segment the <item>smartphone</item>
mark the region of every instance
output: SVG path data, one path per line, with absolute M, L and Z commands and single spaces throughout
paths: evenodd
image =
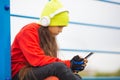
M 84 58 L 86 59 L 90 57 L 90 56 L 94 54 L 95 53 L 91 52 L 86 56 Z

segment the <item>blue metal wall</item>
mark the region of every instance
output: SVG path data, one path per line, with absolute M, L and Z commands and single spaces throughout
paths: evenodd
M 0 58 L 1 56 L 0 61 L 0 80 L 10 80 L 11 75 L 10 68 L 11 68 L 10 65 L 10 15 L 9 4 L 10 4 L 9 0 L 0 0 Z

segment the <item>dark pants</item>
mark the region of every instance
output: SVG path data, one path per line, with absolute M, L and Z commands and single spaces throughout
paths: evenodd
M 71 69 L 67 68 L 68 67 L 64 64 L 59 62 L 53 62 L 55 63 L 51 63 L 51 64 L 40 67 L 33 67 L 28 71 L 26 75 L 25 75 L 23 80 L 43 80 L 48 77 L 51 76 L 55 76 L 59 78 L 59 80 L 81 80 L 81 78 L 72 73 Z M 16 74 L 12 80 L 20 80 L 18 78 L 18 74 Z

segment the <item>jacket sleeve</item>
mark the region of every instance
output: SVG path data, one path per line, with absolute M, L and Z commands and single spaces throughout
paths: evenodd
M 23 54 L 28 63 L 33 66 L 41 66 L 49 64 L 55 62 L 62 62 L 66 64 L 68 68 L 69 66 L 70 68 L 70 61 L 68 60 L 62 60 L 58 58 L 47 56 L 46 56 L 44 52 L 40 47 L 39 43 L 38 34 L 39 33 L 35 32 L 35 29 L 28 29 L 26 30 L 25 30 L 20 34 L 19 35 L 17 39 L 18 39 L 18 43 Z

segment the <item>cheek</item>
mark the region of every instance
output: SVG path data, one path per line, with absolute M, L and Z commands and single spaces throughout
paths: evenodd
M 53 27 L 55 28 L 50 28 L 50 32 L 54 35 L 58 35 L 59 33 L 60 32 L 58 27 Z
M 58 33 L 59 31 L 60 30 L 56 28 L 54 29 L 53 30 L 54 33 Z
M 54 35 L 58 35 L 59 34 L 59 30 L 55 30 L 53 33 Z
M 52 35 L 53 34 L 56 34 L 58 31 L 55 29 L 51 30 Z
M 57 30 L 53 32 L 55 33 L 53 34 L 58 34 L 60 32 Z

